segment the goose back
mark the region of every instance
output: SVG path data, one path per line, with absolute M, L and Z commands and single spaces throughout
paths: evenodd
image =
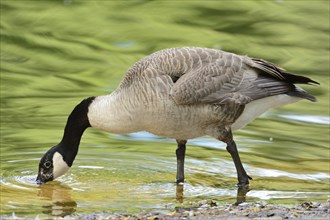
M 125 77 L 120 85 L 120 88 L 131 86 L 132 82 L 154 78 L 163 76 L 164 83 L 171 86 L 171 90 L 170 94 L 177 104 L 195 104 L 199 103 L 212 104 L 222 104 L 230 102 L 243 105 L 255 100 L 270 96 L 287 93 L 311 100 L 316 101 L 314 97 L 295 89 L 294 83 L 317 83 L 306 77 L 289 74 L 282 69 L 266 61 L 251 58 L 215 49 L 183 47 L 167 49 L 157 52 L 141 60 L 128 70 Z

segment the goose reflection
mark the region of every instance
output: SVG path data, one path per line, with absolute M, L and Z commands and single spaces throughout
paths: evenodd
M 237 188 L 236 203 L 235 201 L 234 205 L 238 205 L 242 203 L 246 202 L 246 194 L 250 191 L 249 186 L 244 186 L 246 187 L 239 187 Z M 176 187 L 176 202 L 181 203 L 183 203 L 184 199 L 184 185 L 182 184 L 177 184 Z
M 54 181 L 53 183 L 40 185 L 39 188 L 38 196 L 41 197 L 46 198 L 46 199 L 51 201 L 51 204 L 47 204 L 43 205 L 44 210 L 42 212 L 49 215 L 53 216 L 62 217 L 69 215 L 76 211 L 77 205 L 77 203 L 71 198 L 71 194 L 72 188 L 66 185 L 60 183 L 56 181 Z
M 237 190 L 236 203 L 233 204 L 238 205 L 240 204 L 246 202 L 246 194 L 250 191 L 249 186 L 244 186 L 246 187 L 239 187 Z
M 182 184 L 177 184 L 176 187 L 176 201 L 179 203 L 183 203 L 183 198 L 184 192 L 183 194 L 184 189 L 184 185 Z

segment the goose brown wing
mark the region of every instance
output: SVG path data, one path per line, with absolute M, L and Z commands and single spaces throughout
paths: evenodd
M 171 92 L 173 98 L 177 104 L 196 104 L 200 103 L 219 104 L 231 103 L 241 105 L 247 104 L 251 101 L 265 97 L 280 94 L 286 93 L 294 88 L 294 85 L 285 81 L 285 79 L 277 69 L 258 68 L 258 66 L 254 66 L 254 61 L 250 58 L 220 51 L 221 55 L 218 59 L 211 60 L 211 62 L 206 62 L 202 63 L 196 68 L 190 70 L 179 78 L 174 85 Z

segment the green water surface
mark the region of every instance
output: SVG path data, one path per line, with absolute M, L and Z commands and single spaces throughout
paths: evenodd
M 186 182 L 182 193 L 178 192 L 174 182 L 176 170 L 175 141 L 143 132 L 124 135 L 115 135 L 91 129 L 85 132 L 75 163 L 67 174 L 55 181 L 40 186 L 35 184 L 39 160 L 46 151 L 60 140 L 67 117 L 73 107 L 85 97 L 107 94 L 114 90 L 129 67 L 140 58 L 163 48 L 182 46 L 195 46 L 216 48 L 271 61 L 294 73 L 305 75 L 321 83 L 321 86 L 302 86 L 319 99 L 317 103 L 303 101 L 267 112 L 248 126 L 234 134 L 246 170 L 254 179 L 245 200 L 249 202 L 261 200 L 271 203 L 294 204 L 306 201 L 325 201 L 329 196 L 329 1 L 310 0 L 220 1 L 159 1 L 55 0 L 51 1 L 1 0 L 1 154 L 1 211 L 1 216 L 40 217 L 63 216 L 77 212 L 109 211 L 123 214 L 152 210 L 171 212 L 177 202 L 210 199 L 223 203 L 232 203 L 237 200 L 236 171 L 224 144 L 206 136 L 188 141 L 186 161 Z

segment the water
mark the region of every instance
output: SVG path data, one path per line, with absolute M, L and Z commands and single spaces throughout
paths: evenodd
M 183 188 L 174 184 L 176 168 L 174 140 L 158 137 L 144 132 L 125 135 L 115 135 L 89 129 L 84 135 L 76 161 L 68 173 L 56 181 L 40 186 L 35 184 L 38 162 L 43 153 L 60 140 L 67 115 L 78 102 L 88 96 L 105 94 L 114 90 L 127 69 L 139 59 L 162 48 L 188 45 L 218 48 L 272 61 L 293 72 L 308 76 L 321 83 L 321 86 L 304 86 L 320 100 L 316 103 L 304 101 L 268 112 L 245 128 L 234 134 L 247 172 L 253 177 L 246 201 L 264 200 L 271 203 L 294 204 L 305 201 L 323 201 L 329 198 L 329 3 L 325 1 L 285 1 L 210 1 L 30 1 L 10 1 L 2 0 L 1 6 L 1 215 L 13 216 L 63 216 L 76 212 L 106 211 L 124 213 L 134 213 L 146 210 L 172 211 L 176 204 L 183 201 L 197 201 L 201 199 L 214 199 L 221 203 L 233 203 L 237 201 L 236 174 L 233 164 L 224 144 L 206 136 L 188 141 L 186 168 L 186 182 Z

